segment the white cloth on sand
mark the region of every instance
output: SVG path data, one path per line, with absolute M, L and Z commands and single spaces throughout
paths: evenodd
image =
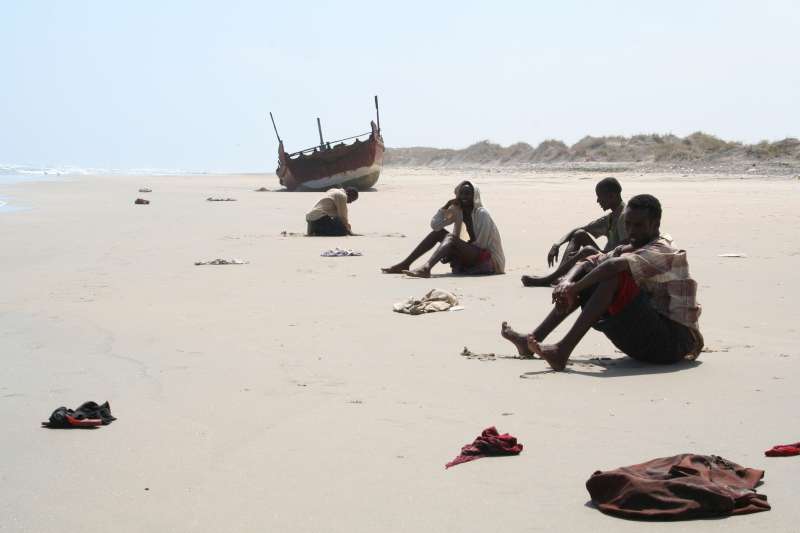
M 337 247 L 336 248 L 324 251 L 321 254 L 322 257 L 341 257 L 358 256 L 362 256 L 362 253 L 351 249 L 341 249 Z
M 416 315 L 433 312 L 449 310 L 455 306 L 458 306 L 458 301 L 455 295 L 449 292 L 439 289 L 433 289 L 421 298 L 409 298 L 405 301 L 394 304 L 393 308 L 394 312 Z
M 205 265 L 236 265 L 249 264 L 249 262 L 236 259 L 215 259 L 208 261 L 198 261 L 194 263 L 196 266 Z

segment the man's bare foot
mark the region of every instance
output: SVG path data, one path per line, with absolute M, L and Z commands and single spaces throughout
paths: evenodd
M 547 287 L 551 286 L 551 280 L 547 277 L 537 277 L 533 276 L 523 275 L 521 279 L 523 286 L 528 287 Z
M 561 371 L 565 369 L 570 354 L 563 351 L 559 344 L 545 345 L 539 343 L 532 335 L 528 335 L 527 340 L 527 346 L 532 352 L 537 354 L 541 357 L 546 360 L 553 370 L 557 371 Z
M 402 273 L 410 277 L 423 278 L 430 278 L 431 274 L 430 269 L 423 267 L 412 270 L 403 270 Z
M 501 326 L 501 336 L 514 344 L 517 349 L 520 356 L 527 357 L 533 357 L 533 352 L 528 347 L 528 345 L 525 336 L 515 331 L 504 321 Z
M 409 267 L 408 266 L 399 264 L 389 267 L 381 268 L 382 273 L 387 274 L 400 274 Z

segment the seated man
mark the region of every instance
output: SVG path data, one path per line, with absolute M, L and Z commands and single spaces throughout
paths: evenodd
M 559 249 L 562 244 L 567 243 L 561 263 L 554 272 L 546 276 L 534 276 L 522 275 L 522 282 L 524 286 L 550 286 L 570 270 L 577 261 L 602 251 L 607 252 L 626 242 L 627 236 L 625 228 L 624 213 L 625 204 L 621 197 L 621 186 L 615 178 L 609 177 L 597 182 L 596 189 L 597 202 L 604 211 L 611 209 L 610 213 L 582 227 L 572 230 L 556 243 L 552 245 L 547 257 L 548 266 L 553 266 L 558 260 Z M 605 247 L 601 248 L 594 239 L 605 235 L 607 242 Z
M 696 358 L 705 343 L 698 327 L 700 308 L 696 301 L 696 282 L 690 278 L 685 251 L 674 248 L 669 238 L 660 234 L 661 205 L 654 196 L 638 195 L 630 199 L 625 211 L 625 221 L 630 243 L 620 246 L 610 253 L 598 254 L 577 263 L 553 291 L 554 309 L 530 335 L 519 334 L 503 322 L 500 334 L 515 345 L 521 355 L 539 354 L 555 371 L 563 370 L 574 348 L 591 327 L 603 332 L 620 351 L 637 360 L 665 364 Z M 578 306 L 582 308 L 578 318 L 563 339 L 554 344 L 545 345 L 541 342 Z
M 428 234 L 407 258 L 393 266 L 381 269 L 384 273 L 391 274 L 404 273 L 413 277 L 429 277 L 433 266 L 438 262 L 449 263 L 453 272 L 463 274 L 500 274 L 504 272 L 505 260 L 500 236 L 488 210 L 482 205 L 479 189 L 467 180 L 456 186 L 455 197 L 438 210 L 431 221 L 432 232 Z M 413 262 L 438 244 L 441 243 L 427 261 L 417 269 L 409 270 Z M 448 233 L 444 228 L 453 223 L 453 234 Z M 466 228 L 467 240 L 463 240 L 462 231 Z
M 359 194 L 357 189 L 353 187 L 348 187 L 344 190 L 340 189 L 330 189 L 316 204 L 306 216 L 308 228 L 306 233 L 310 236 L 338 236 L 353 235 L 348 218 L 348 204 L 358 199 Z

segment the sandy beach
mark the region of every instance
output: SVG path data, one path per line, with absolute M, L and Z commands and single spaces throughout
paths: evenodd
M 552 373 L 542 360 L 521 360 L 498 333 L 503 319 L 519 329 L 531 330 L 550 308 L 550 290 L 521 287 L 522 273 L 547 273 L 546 255 L 551 243 L 569 229 L 601 215 L 592 190 L 603 174 L 573 172 L 459 171 L 387 168 L 374 192 L 365 192 L 350 208 L 353 230 L 364 236 L 326 239 L 290 235 L 305 232 L 304 214 L 319 197 L 314 193 L 254 192 L 258 187 L 278 188 L 275 175 L 95 176 L 0 186 L 0 195 L 30 209 L 0 213 L 0 355 L 0 415 L 5 422 L 0 443 L 0 532 L 259 531 L 326 532 L 609 531 L 798 531 L 800 509 L 795 500 L 800 458 L 766 458 L 762 452 L 775 444 L 800 441 L 800 359 L 797 304 L 800 261 L 800 179 L 753 175 L 618 174 L 625 199 L 642 192 L 658 196 L 664 207 L 663 227 L 687 253 L 703 311 L 700 322 L 707 348 L 696 363 L 662 367 L 638 364 L 622 355 L 599 333 L 591 331 L 579 345 L 566 372 Z M 590 506 L 584 483 L 593 472 L 685 452 L 712 454 L 767 472 L 759 492 L 769 495 L 772 511 L 718 520 L 645 524 L 606 516 Z M 428 281 L 380 274 L 380 268 L 403 258 L 427 231 L 431 214 L 451 196 L 454 184 L 467 177 L 475 181 L 501 232 L 507 259 L 507 274 L 488 277 L 453 277 L 441 266 Z M 109 401 L 117 422 L 97 430 L 54 431 L 38 427 L 57 406 L 75 407 L 86 400 Z M 444 470 L 461 446 L 492 425 L 519 438 L 525 447 L 520 456 L 484 459 Z M 457 293 L 465 310 L 412 317 L 391 312 L 393 303 L 436 287 Z M 336 246 L 362 251 L 362 257 L 324 258 L 319 253 Z M 194 261 L 236 257 L 249 265 L 195 266 Z M 464 347 L 495 357 L 469 358 L 459 355 Z M 235 198 L 237 202 L 206 202 L 211 197 Z M 151 200 L 151 205 L 132 205 L 137 196 Z

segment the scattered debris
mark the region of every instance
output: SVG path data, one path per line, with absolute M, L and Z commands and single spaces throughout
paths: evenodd
M 249 261 L 244 261 L 236 259 L 216 259 L 208 261 L 198 261 L 194 263 L 196 266 L 207 265 L 238 265 L 249 264 Z
M 470 359 L 475 359 L 483 361 L 492 361 L 496 360 L 496 353 L 479 353 L 473 352 L 465 346 L 460 354 L 461 356 L 466 357 Z
M 324 251 L 320 255 L 323 257 L 343 257 L 358 256 L 362 256 L 363 253 L 349 249 L 341 249 L 337 247 L 336 248 Z

